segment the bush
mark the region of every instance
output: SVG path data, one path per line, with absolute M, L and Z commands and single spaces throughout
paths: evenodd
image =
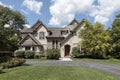
M 25 51 L 23 50 L 17 50 L 14 52 L 14 56 L 20 58 L 24 58 L 24 55 Z
M 35 59 L 40 59 L 40 58 L 39 54 L 35 55 L 34 56 Z
M 3 69 L 6 68 L 10 68 L 18 66 L 21 66 L 25 61 L 25 59 L 23 58 L 13 58 L 13 59 L 7 62 L 3 63 L 0 65 Z
M 42 57 L 46 57 L 45 54 L 39 54 L 40 59 Z
M 26 52 L 25 50 L 24 56 L 25 54 L 25 58 L 34 58 L 35 52 L 33 51 L 27 50 Z
M 0 56 L 0 63 L 7 62 L 10 58 L 10 57 L 6 55 L 4 56 Z
M 39 56 L 41 60 L 46 60 L 46 58 L 45 54 L 40 54 Z
M 0 74 L 3 73 L 3 70 L 1 66 L 0 69 Z
M 40 59 L 45 60 L 46 58 L 45 54 L 38 54 L 33 57 L 36 59 Z
M 72 57 L 78 58 L 84 56 L 84 53 L 80 52 L 80 48 L 78 47 L 74 47 L 72 50 Z
M 60 50 L 58 49 L 49 49 L 46 51 L 46 55 L 47 59 L 59 59 L 60 55 Z

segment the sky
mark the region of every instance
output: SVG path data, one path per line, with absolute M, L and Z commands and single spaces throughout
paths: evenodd
M 112 22 L 117 14 L 120 14 L 120 0 L 0 0 L 0 5 L 2 5 L 6 7 L 8 7 L 13 10 L 21 12 L 26 18 L 27 22 L 26 26 L 29 27 L 30 27 L 38 20 L 42 21 L 47 27 L 63 27 L 68 24 L 75 18 L 80 22 L 83 19 L 87 19 L 93 23 L 98 22 L 102 23 L 105 27 L 106 28 L 112 27 L 111 26 Z

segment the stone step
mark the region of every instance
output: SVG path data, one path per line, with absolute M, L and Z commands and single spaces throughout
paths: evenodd
M 72 61 L 72 59 L 64 57 L 65 58 L 61 58 L 58 60 L 63 61 Z

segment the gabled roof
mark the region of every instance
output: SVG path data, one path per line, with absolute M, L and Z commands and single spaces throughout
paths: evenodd
M 34 37 L 30 34 L 28 34 L 23 38 L 22 39 L 18 44 L 19 45 L 24 45 L 22 46 L 26 45 L 24 46 L 31 45 L 41 45 L 41 43 Z M 25 41 L 28 37 L 31 38 L 27 41 L 25 42 L 27 43 L 24 43 Z M 25 44 L 22 44 L 23 43 Z
M 67 29 L 72 30 L 80 23 L 74 18 L 67 26 L 62 29 L 63 30 L 69 30 Z
M 69 38 L 73 35 L 72 34 L 71 32 L 61 43 L 61 45 L 65 43 L 68 39 L 71 39 Z M 75 31 L 79 28 L 77 27 L 81 27 L 81 26 L 84 22 L 85 19 L 84 19 L 72 30 Z
M 40 26 L 41 28 L 41 25 L 45 27 L 46 29 L 47 30 L 48 30 L 46 26 L 42 23 L 43 22 L 39 20 L 30 28 L 34 31 L 36 31 Z
M 79 24 L 79 23 L 76 19 L 75 17 L 69 24 L 69 25 L 73 25 L 75 23 Z
M 50 32 L 52 33 L 53 34 L 46 37 L 63 37 L 61 34 L 61 29 L 63 28 L 48 28 L 49 32 Z
M 34 31 L 30 28 L 24 28 L 24 29 L 20 31 L 23 33 L 32 33 Z
M 30 28 L 25 28 L 22 30 L 20 31 L 23 33 L 32 33 L 38 30 L 38 28 L 40 28 L 42 26 L 46 28 L 46 30 L 48 30 L 46 26 L 42 23 L 43 22 L 39 20 Z

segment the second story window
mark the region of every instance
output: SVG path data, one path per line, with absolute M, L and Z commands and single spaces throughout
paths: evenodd
M 43 32 L 39 32 L 39 39 L 44 39 L 45 37 L 45 33 Z

